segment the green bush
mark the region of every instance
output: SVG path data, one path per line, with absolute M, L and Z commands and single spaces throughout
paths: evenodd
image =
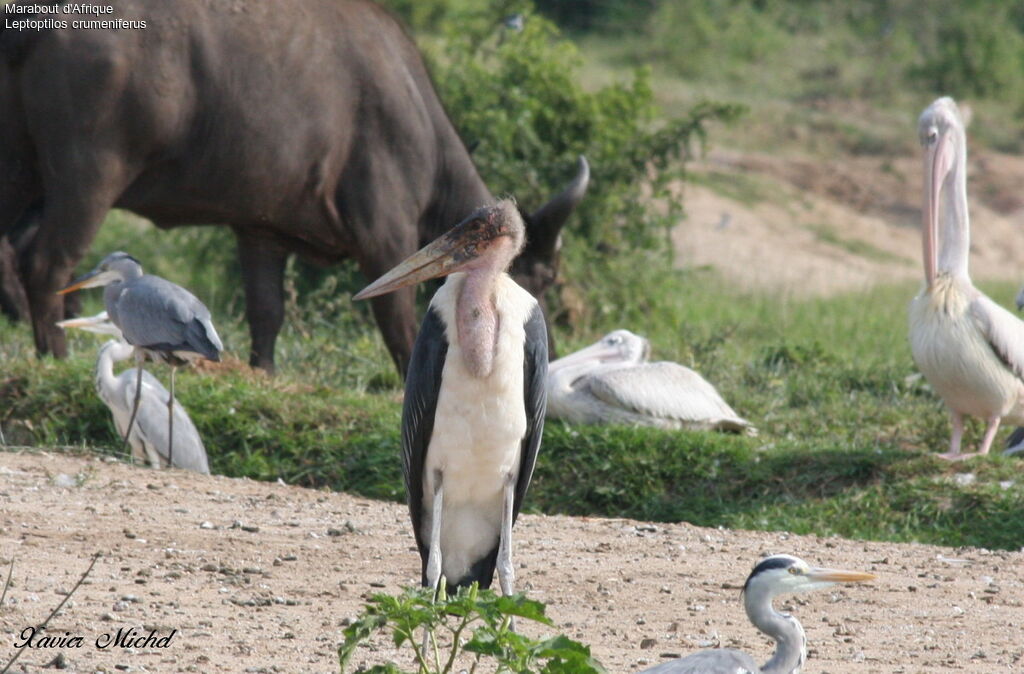
M 921 86 L 935 92 L 960 97 L 975 96 L 1024 103 L 1024 39 L 1021 22 L 1021 9 L 1010 3 L 994 0 L 965 3 L 950 0 L 942 3 L 941 9 L 934 9 L 923 16 L 941 16 L 941 21 L 925 22 L 919 34 L 924 62 L 910 70 L 911 74 Z
M 390 632 L 391 641 L 397 648 L 408 644 L 414 654 L 417 674 L 446 674 L 463 671 L 475 672 L 481 663 L 490 671 L 527 674 L 534 671 L 543 674 L 603 674 L 606 670 L 590 655 L 590 648 L 563 635 L 537 640 L 514 631 L 511 626 L 515 618 L 551 626 L 552 622 L 545 614 L 545 605 L 520 593 L 500 597 L 490 590 L 481 590 L 475 583 L 451 596 L 445 594 L 444 579 L 436 599 L 431 588 L 408 588 L 399 596 L 374 595 L 361 616 L 344 630 L 345 640 L 338 649 L 341 673 L 347 672 L 358 648 L 366 645 L 379 632 Z M 371 674 L 402 674 L 403 670 L 391 662 L 356 671 Z M 426 636 L 423 642 L 418 641 L 417 632 L 423 629 Z
M 681 203 L 677 195 L 666 191 L 670 181 L 680 176 L 680 160 L 687 157 L 693 141 L 705 139 L 707 121 L 733 118 L 741 112 L 736 106 L 707 103 L 696 106 L 687 117 L 659 122 L 648 70 L 637 70 L 629 83 L 615 83 L 590 93 L 579 84 L 580 56 L 573 43 L 561 37 L 553 24 L 533 11 L 527 2 L 511 3 L 498 0 L 487 9 L 461 14 L 446 26 L 443 40 L 428 47 L 434 77 L 453 122 L 473 151 L 473 159 L 485 181 L 496 193 L 509 192 L 528 208 L 540 204 L 571 175 L 577 155 L 586 154 L 593 168 L 591 188 L 578 211 L 579 220 L 567 233 L 592 248 L 598 244 L 613 249 L 667 250 L 663 231 L 678 221 Z M 493 23 L 494 6 L 516 6 L 526 16 L 521 33 Z M 651 194 L 663 198 L 662 208 L 646 197 Z

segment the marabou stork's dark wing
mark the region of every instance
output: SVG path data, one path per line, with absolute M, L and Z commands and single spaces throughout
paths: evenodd
M 513 522 L 517 518 L 532 476 L 542 438 L 547 396 L 548 340 L 544 316 L 539 304 L 535 306 L 525 326 L 524 361 L 524 401 L 527 420 L 527 429 L 521 444 L 520 464 L 513 507 Z
M 427 554 L 427 542 L 422 540 L 421 531 L 423 512 L 423 473 L 427 451 L 432 435 L 444 364 L 448 349 L 448 344 L 443 321 L 437 311 L 431 306 L 425 315 L 411 355 L 406 380 L 402 419 L 402 429 L 403 471 L 412 523 L 417 545 L 424 560 Z
M 108 313 L 121 329 L 127 342 L 135 346 L 150 348 L 160 351 L 182 351 L 198 353 L 211 360 L 218 360 L 222 345 L 212 325 L 209 310 L 193 295 L 183 288 L 159 277 L 146 275 L 125 284 L 114 300 L 116 306 L 107 306 Z

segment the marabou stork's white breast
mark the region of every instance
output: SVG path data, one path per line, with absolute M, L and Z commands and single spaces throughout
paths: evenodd
M 923 290 L 910 304 L 910 341 L 914 361 L 936 392 L 950 408 L 962 413 L 983 418 L 1006 415 L 1016 402 L 1016 392 L 1021 384 L 994 352 L 969 311 L 973 288 L 967 280 L 941 275 L 935 282 L 931 291 Z
M 492 372 L 485 378 L 474 377 L 465 366 L 457 335 L 456 302 L 465 274 L 452 274 L 432 300 L 431 306 L 440 316 L 445 326 L 448 345 L 431 438 L 424 467 L 424 534 L 429 532 L 435 473 L 442 474 L 444 494 L 441 539 L 443 572 L 450 578 L 461 577 L 470 564 L 491 549 L 496 543 L 501 521 L 503 489 L 507 475 L 518 475 L 521 443 L 527 429 L 524 395 L 524 357 L 525 325 L 536 305 L 535 299 L 506 275 L 501 276 L 496 286 L 496 305 L 499 317 L 496 355 Z

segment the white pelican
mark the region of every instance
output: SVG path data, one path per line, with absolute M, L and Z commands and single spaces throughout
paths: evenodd
M 170 391 L 168 402 L 169 411 L 174 399 L 174 383 L 176 367 L 201 357 L 217 362 L 223 346 L 213 325 L 208 308 L 187 290 L 158 276 L 144 274 L 140 261 L 124 252 L 114 252 L 105 257 L 96 268 L 60 290 L 59 295 L 81 289 L 105 286 L 104 303 L 110 319 L 120 330 L 125 341 L 134 347 L 138 371 L 135 402 L 128 424 L 129 434 L 134 423 L 142 390 L 142 363 L 146 357 L 167 362 L 171 367 Z M 173 427 L 175 414 L 168 414 L 168 456 L 173 466 Z
M 673 362 L 646 362 L 650 352 L 649 341 L 627 330 L 615 330 L 591 346 L 549 363 L 547 416 L 577 423 L 595 424 L 606 423 L 640 425 L 671 429 L 719 430 L 755 434 L 756 430 L 721 398 L 716 389 L 695 371 Z
M 925 199 L 923 217 L 923 247 L 925 288 L 910 304 L 909 316 L 911 349 L 915 363 L 950 410 L 952 425 L 950 449 L 942 458 L 958 459 L 976 455 L 960 453 L 965 414 L 983 419 L 987 428 L 977 454 L 987 455 L 1002 419 L 1019 424 L 1024 422 L 1024 322 L 974 288 L 968 274 L 969 224 L 966 185 L 966 137 L 955 102 L 946 96 L 931 104 L 919 118 L 919 136 L 924 149 Z
M 743 589 L 744 606 L 749 620 L 761 631 L 776 641 L 776 651 L 764 665 L 759 666 L 750 654 L 734 649 L 720 649 L 705 651 L 657 665 L 644 670 L 640 674 L 798 674 L 806 661 L 807 653 L 805 632 L 796 617 L 776 611 L 772 605 L 772 599 L 780 594 L 805 591 L 828 587 L 838 583 L 852 583 L 873 580 L 876 576 L 869 573 L 811 567 L 801 559 L 788 555 L 774 555 L 764 559 L 757 564 L 747 579 Z
M 356 299 L 368 298 L 432 278 L 449 275 L 433 298 L 414 346 L 407 377 L 402 424 L 403 466 L 414 533 L 421 557 L 423 585 L 437 589 L 442 573 L 450 590 L 476 582 L 482 587 L 490 587 L 496 566 L 502 593 L 513 593 L 514 573 L 511 557 L 511 531 L 531 479 L 543 429 L 547 359 L 547 337 L 543 314 L 535 299 L 504 273 L 524 244 L 525 226 L 513 202 L 507 200 L 476 212 L 357 294 Z
M 168 402 L 171 395 L 158 380 L 146 371 L 142 373 L 142 390 L 137 418 L 128 441 L 137 460 L 148 462 L 152 468 L 158 469 L 171 466 L 209 475 L 208 459 L 201 437 L 187 413 L 178 401 L 173 401 L 174 426 L 177 433 L 172 465 L 168 444 Z M 122 438 L 126 437 L 136 388 L 137 372 L 133 367 L 115 375 L 113 364 L 132 358 L 134 348 L 124 341 L 120 329 L 108 320 L 107 311 L 91 317 L 65 320 L 56 324 L 63 328 L 77 328 L 96 333 L 112 335 L 116 338 L 103 344 L 99 351 L 94 372 L 95 388 L 100 398 L 110 410 L 117 429 Z

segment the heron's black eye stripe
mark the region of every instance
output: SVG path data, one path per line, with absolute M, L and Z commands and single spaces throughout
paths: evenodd
M 750 575 L 753 576 L 765 571 L 776 569 L 782 569 L 792 567 L 794 563 L 794 560 L 784 557 L 770 557 L 757 564 Z

